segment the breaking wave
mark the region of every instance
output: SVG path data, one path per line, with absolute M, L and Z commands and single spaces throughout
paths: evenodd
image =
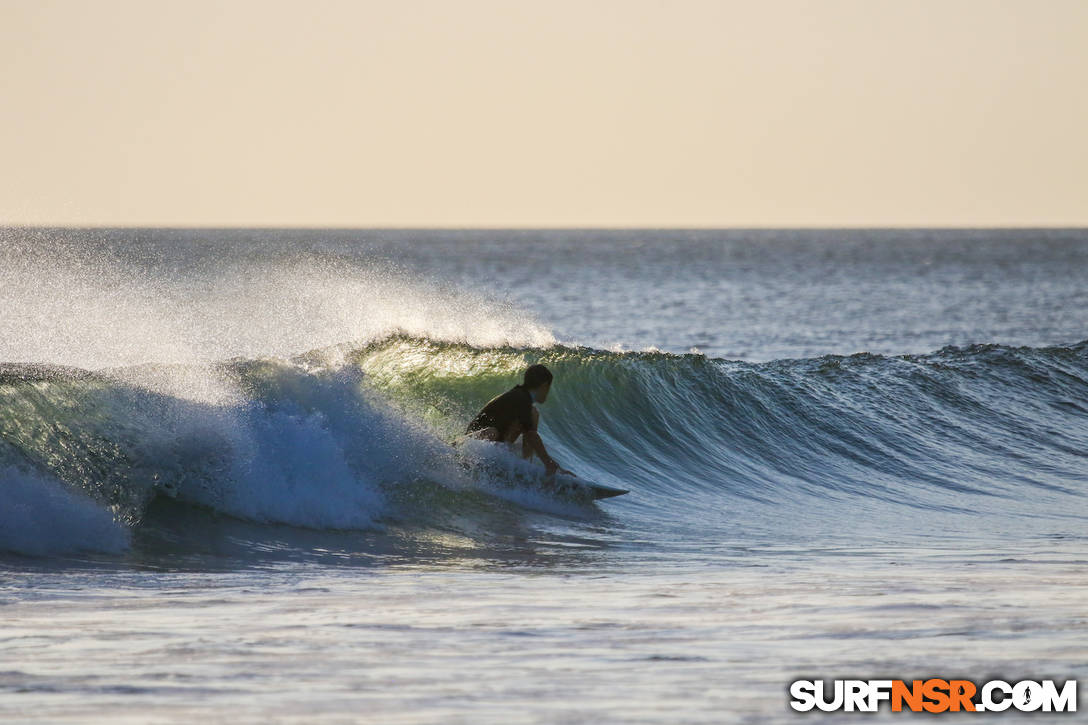
M 0 367 L 0 477 L 8 498 L 0 520 L 0 549 L 32 554 L 79 550 L 122 551 L 156 497 L 181 500 L 219 516 L 319 529 L 372 529 L 389 523 L 432 525 L 464 516 L 463 499 L 496 493 L 464 459 L 499 455 L 507 466 L 525 465 L 486 446 L 458 453 L 449 445 L 481 404 L 516 381 L 526 364 L 544 361 L 557 375 L 553 393 L 543 410 L 542 426 L 552 452 L 564 465 L 593 480 L 632 489 L 632 495 L 614 505 L 693 522 L 705 511 L 743 507 L 787 520 L 822 507 L 906 521 L 942 512 L 1001 513 L 1085 521 L 1084 486 L 1088 471 L 1088 341 L 1065 347 L 1019 348 L 991 345 L 944 349 L 928 355 L 886 357 L 866 354 L 748 363 L 663 353 L 620 353 L 579 347 L 478 345 L 394 333 L 374 341 L 326 347 L 292 358 L 237 358 L 222 362 L 134 365 L 99 370 L 13 363 Z M 505 496 L 503 506 L 546 506 L 542 500 Z

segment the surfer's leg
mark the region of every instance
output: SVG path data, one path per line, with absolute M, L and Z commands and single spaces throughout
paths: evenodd
M 500 442 L 500 435 L 498 429 L 494 427 L 487 427 L 472 432 L 468 436 L 476 439 L 493 442 Z
M 522 434 L 523 430 L 520 424 L 516 422 L 513 423 L 509 432 L 504 440 L 514 450 L 519 437 L 522 439 L 521 452 L 522 457 L 526 459 L 531 459 L 533 455 L 533 451 Z
M 504 442 L 513 445 L 521 434 L 522 430 L 520 424 L 515 422 L 511 426 L 506 435 L 502 440 Z

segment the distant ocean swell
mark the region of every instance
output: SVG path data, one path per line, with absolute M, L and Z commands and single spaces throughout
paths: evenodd
M 1088 452 L 1088 342 L 1042 349 L 981 345 L 914 356 L 834 356 L 753 364 L 665 353 L 622 353 L 576 347 L 479 347 L 395 334 L 374 342 L 315 351 L 292 359 L 231 360 L 214 365 L 151 365 L 98 371 L 20 364 L 0 365 L 0 477 L 7 502 L 0 511 L 0 549 L 30 554 L 84 550 L 123 551 L 153 497 L 167 494 L 220 515 L 322 529 L 363 529 L 414 515 L 404 503 L 416 489 L 446 488 L 452 498 L 434 498 L 428 520 L 441 520 L 441 508 L 481 483 L 449 445 L 481 403 L 513 383 L 528 362 L 544 361 L 557 374 L 553 397 L 542 408 L 545 437 L 557 458 L 584 477 L 633 489 L 632 500 L 679 516 L 696 515 L 697 506 L 740 503 L 787 515 L 815 502 L 832 500 L 861 512 L 887 509 L 980 512 L 1015 508 L 1026 516 L 1083 517 Z

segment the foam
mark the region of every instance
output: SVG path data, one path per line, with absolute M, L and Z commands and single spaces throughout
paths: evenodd
M 558 497 L 543 488 L 544 468 L 539 462 L 524 459 L 511 447 L 469 438 L 464 440 L 459 446 L 459 457 L 466 463 L 475 487 L 492 495 L 523 507 L 572 518 L 578 518 L 586 515 L 587 505 Z
M 384 488 L 429 475 L 448 458 L 447 447 L 428 432 L 414 426 L 362 389 L 358 370 L 316 371 L 282 361 L 263 361 L 259 363 L 239 363 L 233 374 L 257 390 L 255 397 L 212 406 L 182 406 L 172 429 L 185 443 L 177 453 L 178 469 L 165 472 L 163 479 L 173 481 L 169 492 L 178 498 L 247 520 L 282 523 L 313 528 L 368 529 L 387 511 Z

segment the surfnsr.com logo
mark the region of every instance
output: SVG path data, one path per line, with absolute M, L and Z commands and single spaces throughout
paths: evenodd
M 933 678 L 924 680 L 838 680 L 829 683 L 822 680 L 797 680 L 790 684 L 791 708 L 803 712 L 815 709 L 827 712 L 838 711 L 877 712 L 883 702 L 888 702 L 892 712 L 906 711 L 935 713 L 946 712 L 1003 712 L 1011 708 L 1024 712 L 1075 712 L 1077 701 L 1077 680 L 1067 680 L 1059 686 L 1052 680 L 1008 682 L 1000 680 L 989 681 L 979 686 L 968 680 L 949 680 Z

